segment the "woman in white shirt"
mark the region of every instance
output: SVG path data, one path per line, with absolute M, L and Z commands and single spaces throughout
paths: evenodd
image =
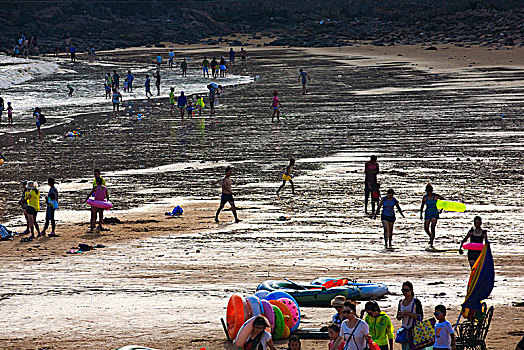
M 370 340 L 368 323 L 356 317 L 356 305 L 349 301 L 345 301 L 343 312 L 346 318 L 341 324 L 339 336 L 332 346 L 329 350 L 334 350 L 338 348 L 341 342 L 345 340 L 346 345 L 344 349 L 347 350 L 364 350 L 368 345 L 368 341 Z

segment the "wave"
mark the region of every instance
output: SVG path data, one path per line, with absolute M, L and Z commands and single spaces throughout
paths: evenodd
M 0 89 L 6 89 L 14 85 L 22 83 L 35 78 L 49 75 L 57 71 L 59 67 L 57 63 L 43 60 L 26 59 L 0 55 Z

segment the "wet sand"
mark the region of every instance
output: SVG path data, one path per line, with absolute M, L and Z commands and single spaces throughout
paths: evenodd
M 482 216 L 492 242 L 496 267 L 496 287 L 488 303 L 496 308 L 487 344 L 494 349 L 513 348 L 524 326 L 523 310 L 510 305 L 522 301 L 523 211 L 514 198 L 521 198 L 522 139 L 522 88 L 517 84 L 524 72 L 522 66 L 482 68 L 441 67 L 437 76 L 423 66 L 428 59 L 410 47 L 401 56 L 376 62 L 380 50 L 404 50 L 397 48 L 376 48 L 376 55 L 351 50 L 251 49 L 247 74 L 261 76 L 260 82 L 226 89 L 216 116 L 182 122 L 168 116 L 166 103 L 153 103 L 145 123 L 103 114 L 74 120 L 89 131 L 83 139 L 71 141 L 57 134 L 42 142 L 13 140 L 8 149 L 11 160 L 17 149 L 26 148 L 16 157 L 17 167 L 3 168 L 2 212 L 14 218 L 16 207 L 17 179 L 33 178 L 35 161 L 42 174 L 57 174 L 63 211 L 57 211 L 60 237 L 31 243 L 3 242 L 0 246 L 3 290 L 0 315 L 11 320 L 10 327 L 0 331 L 0 348 L 109 349 L 128 344 L 141 344 L 162 349 L 233 349 L 226 341 L 218 318 L 224 317 L 228 297 L 234 292 L 249 295 L 262 280 L 287 278 L 305 282 L 321 276 L 340 276 L 386 283 L 394 294 L 380 303 L 391 316 L 398 302 L 401 282 L 411 279 L 428 315 L 439 302 L 451 307 L 449 321 L 455 320 L 466 290 L 468 267 L 466 258 L 453 251 L 432 254 L 423 250 L 427 240 L 417 213 L 425 183 L 433 182 L 437 193 L 468 204 L 468 213 L 444 213 L 437 228 L 437 247 L 455 249 L 477 214 Z M 362 167 L 371 154 L 378 154 L 382 172 L 378 177 L 383 189 L 394 187 L 406 216 L 395 224 L 394 252 L 383 252 L 381 227 L 362 213 Z M 119 210 L 108 215 L 124 222 L 101 236 L 86 236 L 88 211 L 78 198 L 85 196 L 92 167 L 100 167 Z M 218 183 L 224 164 L 235 165 L 234 182 L 242 224 L 230 224 L 231 213 L 224 212 L 224 223 L 216 225 L 212 220 L 219 193 Z M 274 194 L 289 155 L 297 158 L 295 183 L 298 195 L 291 198 L 287 186 L 279 199 Z M 304 308 L 304 328 L 325 325 L 333 312 L 329 309 Z M 284 117 L 280 125 L 270 124 L 269 108 L 273 89 L 279 89 Z M 107 247 L 79 255 L 66 255 L 64 250 L 81 242 L 101 243 Z M 299 96 L 298 67 L 304 67 L 312 77 L 309 95 Z M 184 219 L 165 219 L 163 213 L 179 203 L 185 208 Z M 328 344 L 304 340 L 304 349 L 326 348 Z M 276 221 L 279 215 L 290 215 L 291 221 Z M 450 47 L 459 57 L 465 50 Z M 188 55 L 202 56 L 193 47 Z M 514 61 L 523 57 L 516 50 Z M 106 141 L 101 151 L 99 139 Z M 124 211 L 137 206 L 140 210 Z

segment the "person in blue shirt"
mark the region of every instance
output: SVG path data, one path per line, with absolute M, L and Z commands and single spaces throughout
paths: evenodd
M 175 55 L 172 49 L 169 53 L 169 57 L 168 66 L 169 69 L 172 69 L 174 64 L 174 59 Z
M 75 44 L 72 44 L 70 48 L 71 60 L 71 62 L 75 62 L 76 60 L 76 48 Z
M 429 249 L 434 249 L 433 246 L 435 238 L 436 232 L 436 225 L 439 218 L 439 210 L 437 208 L 436 204 L 438 200 L 444 200 L 444 197 L 437 194 L 433 193 L 433 188 L 431 184 L 427 184 L 425 191 L 426 191 L 426 195 L 423 196 L 422 203 L 420 209 L 420 218 L 422 221 L 422 213 L 426 205 L 424 223 L 424 228 L 429 237 Z
M 151 89 L 151 82 L 149 78 L 149 75 L 146 75 L 145 88 L 146 97 L 148 97 L 148 98 L 152 96 Z M 149 93 L 149 97 L 148 95 Z
M 128 92 L 132 92 L 132 89 L 134 77 L 129 69 L 127 73 L 128 85 Z
M 381 207 L 383 207 L 381 218 L 382 224 L 383 222 L 384 233 L 385 249 L 393 249 L 392 244 L 393 226 L 396 220 L 394 208 L 396 207 L 401 215 L 405 217 L 399 205 L 398 200 L 394 196 L 394 189 L 388 189 L 387 196 L 383 197 L 380 201 L 377 208 L 373 218 L 375 220 L 380 211 Z
M 187 105 L 187 97 L 185 96 L 183 91 L 181 91 L 181 93 L 179 97 L 178 98 L 177 103 L 180 113 L 181 118 L 183 119 L 185 110 Z

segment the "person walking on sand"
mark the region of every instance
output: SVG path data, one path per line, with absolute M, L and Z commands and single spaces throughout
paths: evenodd
M 56 237 L 55 229 L 56 229 L 55 217 L 54 217 L 56 209 L 58 209 L 58 192 L 55 186 L 55 178 L 48 178 L 48 184 L 50 187 L 48 194 L 45 198 L 46 206 L 46 211 L 45 224 L 43 229 L 41 233 L 42 237 L 46 235 L 46 231 L 49 226 L 49 223 L 51 223 L 51 228 L 52 230 L 48 237 Z
M 231 166 L 227 166 L 225 170 L 225 177 L 221 181 L 222 192 L 220 205 L 216 213 L 215 218 L 215 222 L 219 223 L 219 215 L 222 210 L 227 202 L 230 202 L 231 210 L 233 214 L 235 219 L 235 223 L 241 222 L 238 218 L 234 201 L 232 189 L 232 179 L 231 181 L 232 170 Z
M 381 311 L 377 301 L 370 301 L 365 304 L 365 309 L 366 315 L 364 319 L 370 328 L 370 335 L 373 341 L 379 346 L 381 350 L 394 350 L 393 344 L 394 338 L 393 330 L 394 330 L 390 317 L 385 312 Z
M 181 93 L 177 100 L 177 104 L 180 112 L 180 116 L 182 120 L 184 116 L 185 109 L 188 103 L 187 102 L 187 98 L 184 94 L 184 91 L 181 91 Z
M 174 87 L 172 87 L 171 86 L 169 95 L 170 111 L 170 116 L 173 117 L 173 112 L 176 100 L 175 98 Z
M 403 350 L 412 350 L 413 337 L 410 334 L 413 327 L 416 323 L 422 321 L 423 317 L 423 308 L 421 302 L 417 299 L 415 297 L 413 286 L 411 282 L 407 281 L 402 284 L 401 290 L 404 297 L 403 299 L 399 301 L 397 314 L 396 317 L 398 321 L 402 321 L 402 330 L 398 329 L 395 341 L 401 344 Z
M 356 316 L 356 304 L 350 301 L 345 301 L 343 312 L 345 314 L 346 318 L 341 324 L 339 336 L 332 344 L 329 350 L 334 350 L 338 349 L 341 343 L 345 340 L 345 350 L 362 350 L 367 347 L 368 342 L 371 338 L 369 334 L 369 327 L 367 323 Z
M 437 305 L 434 310 L 434 315 L 438 322 L 434 325 L 435 334 L 435 338 L 432 350 L 456 350 L 455 331 L 452 326 L 450 322 L 446 320 L 446 316 L 447 310 L 444 305 Z
M 436 204 L 438 200 L 445 200 L 442 196 L 433 193 L 433 188 L 431 184 L 427 184 L 425 190 L 427 194 L 423 196 L 422 203 L 420 209 L 420 218 L 422 221 L 422 214 L 424 210 L 424 206 L 426 206 L 424 221 L 424 231 L 428 234 L 429 238 L 429 245 L 428 249 L 434 249 L 435 231 L 436 225 L 439 218 L 439 211 L 437 208 Z
M 302 95 L 304 95 L 308 92 L 306 88 L 307 81 L 311 79 L 307 72 L 305 72 L 301 67 L 299 70 L 299 81 L 303 82 L 302 83 Z
M 285 171 L 282 176 L 283 181 L 281 185 L 278 189 L 277 192 L 277 197 L 278 195 L 281 190 L 285 185 L 287 181 L 289 181 L 291 185 L 293 195 L 295 194 L 294 189 L 294 185 L 292 179 L 293 178 L 292 171 L 292 167 L 293 167 L 295 163 L 295 159 L 291 158 L 290 158 L 288 166 L 287 166 Z
M 0 125 L 1 123 L 1 118 L 4 110 L 5 110 L 4 100 L 1 96 L 0 98 Z
M 113 81 L 111 77 L 111 74 L 109 73 L 107 73 L 105 77 L 105 82 L 111 89 L 113 86 Z
M 188 67 L 187 62 L 185 57 L 181 63 L 182 76 L 183 76 L 187 77 L 187 69 Z
M 202 64 L 203 74 L 204 78 L 205 78 L 207 74 L 207 78 L 209 78 L 209 60 L 208 62 L 207 57 L 204 57 Z
M 161 95 L 160 94 L 160 90 L 161 80 L 160 70 L 156 70 L 158 71 L 154 74 L 155 79 L 156 79 L 155 83 L 157 90 L 157 96 Z
M 462 241 L 459 248 L 459 252 L 462 256 L 463 252 L 462 247 L 465 242 L 469 239 L 471 244 L 472 243 L 487 244 L 488 240 L 487 235 L 487 230 L 482 229 L 481 224 L 482 226 L 482 220 L 480 216 L 476 216 L 474 219 L 474 227 L 469 230 L 469 231 Z M 476 261 L 481 254 L 481 250 L 468 250 L 467 256 L 470 267 L 473 267 Z
M 274 90 L 273 94 L 272 107 L 271 105 L 272 113 L 272 124 L 274 121 L 275 115 L 277 118 L 277 124 L 279 121 L 280 112 L 279 108 L 281 105 L 279 101 L 278 94 L 278 92 Z
M 99 201 L 105 201 L 105 200 L 109 201 L 109 194 L 106 187 L 102 183 L 103 178 L 96 178 L 96 186 L 92 188 L 91 193 L 87 196 L 86 201 L 94 194 L 94 200 Z M 102 229 L 103 217 L 103 209 L 92 206 L 91 209 L 91 215 L 90 228 L 87 233 L 92 233 L 96 226 L 96 218 L 98 212 L 99 220 L 99 225 L 96 229 L 96 233 L 100 233 Z
M 145 92 L 146 96 L 148 99 L 153 96 L 151 92 L 151 81 L 149 77 L 150 76 L 146 74 L 145 87 Z
M 37 130 L 37 134 L 39 139 L 42 139 L 46 137 L 46 136 L 41 130 L 41 125 L 43 125 L 46 121 L 45 117 L 44 116 L 41 112 L 41 109 L 38 107 L 36 107 L 33 112 L 33 117 L 35 118 Z
M 365 194 L 365 213 L 368 214 L 368 203 L 371 191 L 374 185 L 377 185 L 377 175 L 379 172 L 379 165 L 377 162 L 377 156 L 372 155 L 369 161 L 365 163 L 365 170 L 364 168 L 365 176 L 365 188 L 364 186 Z M 373 210 L 372 214 L 375 211 Z
M 28 190 L 25 194 L 25 199 L 27 203 L 28 225 L 30 230 L 30 236 L 22 239 L 21 242 L 27 242 L 31 241 L 35 238 L 34 229 L 37 231 L 38 237 L 42 236 L 39 229 L 37 221 L 37 214 L 40 209 L 40 193 L 37 188 L 37 184 L 33 181 L 29 181 L 26 186 L 27 190 Z
M 405 217 L 399 205 L 398 200 L 394 196 L 394 189 L 388 189 L 387 196 L 383 197 L 379 203 L 376 211 L 373 218 L 375 220 L 380 211 L 381 207 L 383 207 L 381 217 L 382 225 L 383 223 L 385 248 L 388 249 L 393 249 L 392 245 L 393 227 L 396 220 L 394 208 L 396 207 L 399 212 L 403 218 Z

